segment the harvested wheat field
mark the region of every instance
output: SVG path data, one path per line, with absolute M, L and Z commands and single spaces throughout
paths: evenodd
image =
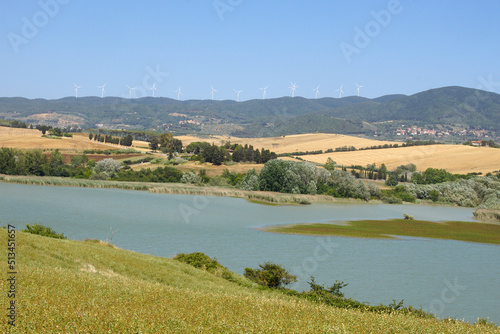
M 418 170 L 422 171 L 430 167 L 435 168 L 443 168 L 452 173 L 465 174 L 473 172 L 479 172 L 486 173 L 500 170 L 500 149 L 485 147 L 475 147 L 460 145 L 433 145 L 429 146 L 419 146 L 372 150 L 330 153 L 326 154 L 301 156 L 305 160 L 323 164 L 330 156 L 338 165 L 358 165 L 365 166 L 372 163 L 380 164 L 385 163 L 389 170 L 395 169 L 399 165 L 411 163 L 415 164 Z
M 74 134 L 73 138 L 64 137 L 60 139 L 54 139 L 43 137 L 39 130 L 31 129 L 25 129 L 5 127 L 0 127 L 0 143 L 1 147 L 5 147 L 21 149 L 36 149 L 34 148 L 47 149 L 76 150 L 81 151 L 81 150 L 96 149 L 103 150 L 113 148 L 120 148 L 122 147 L 102 143 L 98 143 L 94 141 L 90 141 L 87 134 Z
M 192 142 L 197 141 L 204 141 L 218 145 L 223 141 L 229 140 L 234 143 L 248 144 L 254 146 L 254 148 L 261 148 L 268 149 L 278 154 L 283 153 L 290 153 L 300 151 L 312 151 L 333 149 L 345 146 L 353 146 L 359 149 L 376 145 L 392 144 L 396 143 L 401 144 L 400 142 L 382 141 L 355 137 L 351 136 L 335 134 L 316 133 L 314 134 L 308 134 L 290 135 L 283 137 L 253 138 L 224 137 L 220 136 L 214 136 L 210 138 L 200 138 L 192 136 L 179 136 L 178 139 L 182 140 L 184 146 Z

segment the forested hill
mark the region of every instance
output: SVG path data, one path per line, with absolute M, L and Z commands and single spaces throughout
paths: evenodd
M 53 125 L 62 127 L 76 125 L 83 128 L 101 126 L 108 128 L 129 129 L 167 130 L 180 134 L 185 133 L 226 134 L 238 136 L 263 136 L 315 132 L 323 132 L 353 134 L 372 133 L 378 129 L 377 123 L 392 121 L 405 121 L 428 126 L 458 126 L 466 128 L 479 128 L 496 131 L 500 128 L 500 94 L 460 87 L 445 87 L 430 90 L 409 96 L 403 95 L 389 95 L 373 99 L 353 96 L 341 98 L 306 99 L 301 97 L 286 97 L 262 100 L 252 100 L 241 102 L 229 101 L 196 100 L 180 101 L 168 98 L 154 98 L 148 97 L 137 99 L 85 97 L 79 98 L 69 97 L 56 100 L 13 98 L 0 98 L 0 118 L 20 120 L 28 123 Z

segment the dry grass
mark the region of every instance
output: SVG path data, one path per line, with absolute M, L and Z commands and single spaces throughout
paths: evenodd
M 380 164 L 385 163 L 389 170 L 394 169 L 398 166 L 404 164 L 412 163 L 416 164 L 417 168 L 422 171 L 430 167 L 437 168 L 443 168 L 452 173 L 465 174 L 472 172 L 479 172 L 486 173 L 496 171 L 500 169 L 500 149 L 489 148 L 485 147 L 475 147 L 460 145 L 432 145 L 430 146 L 421 146 L 398 148 L 332 153 L 317 155 L 302 156 L 303 159 L 314 162 L 324 164 L 329 156 L 340 165 L 360 165 L 365 166 L 372 163 Z
M 283 153 L 289 153 L 299 151 L 312 151 L 334 149 L 338 147 L 349 146 L 353 146 L 357 148 L 362 148 L 377 145 L 392 144 L 396 142 L 388 141 L 381 141 L 344 135 L 317 133 L 311 134 L 290 135 L 283 137 L 253 138 L 245 138 L 217 136 L 207 139 L 200 138 L 192 136 L 179 136 L 185 146 L 194 141 L 202 141 L 213 142 L 217 145 L 220 145 L 221 141 L 230 141 L 236 143 L 247 144 L 252 145 L 256 148 L 261 148 L 268 149 L 278 154 Z M 273 146 L 274 143 L 278 145 Z
M 238 163 L 230 166 L 224 165 L 216 166 L 210 163 L 202 163 L 190 161 L 179 165 L 171 166 L 185 172 L 190 172 L 198 173 L 204 169 L 209 177 L 218 176 L 222 175 L 223 171 L 226 169 L 233 173 L 245 173 L 251 169 L 256 169 L 257 172 L 261 172 L 260 171 L 264 165 L 262 164 Z M 153 170 L 159 167 L 164 167 L 164 164 L 157 164 L 145 163 L 138 165 L 132 166 L 131 168 L 136 171 L 144 169 L 149 169 Z
M 218 166 L 213 165 L 209 163 L 204 163 L 202 164 L 194 162 L 188 162 L 174 167 L 184 172 L 192 171 L 198 173 L 202 169 L 206 170 L 207 176 L 211 177 L 219 175 L 222 175 L 223 171 L 226 169 L 233 173 L 245 173 L 251 169 L 256 169 L 257 172 L 261 172 L 260 171 L 264 165 L 262 164 L 239 163 L 229 166 L 224 165 Z
M 88 134 L 73 134 L 73 138 L 68 138 L 64 137 L 59 139 L 44 138 L 39 130 L 31 129 L 23 129 L 4 127 L 0 127 L 0 141 L 1 147 L 5 147 L 21 149 L 33 149 L 37 148 L 44 149 L 55 149 L 81 151 L 91 149 L 103 150 L 115 148 L 122 148 L 124 147 L 95 142 L 88 139 Z
M 16 233 L 17 284 L 16 289 L 17 323 L 15 328 L 10 328 L 9 333 L 352 333 L 494 333 L 499 331 L 488 326 L 473 326 L 466 323 L 418 318 L 401 314 L 380 314 L 335 308 L 289 297 L 270 291 L 264 291 L 251 287 L 243 287 L 175 260 L 139 254 L 91 242 L 53 239 L 24 233 Z M 0 232 L 0 243 L 7 245 L 7 233 L 3 228 Z M 7 281 L 3 279 L 0 284 L 1 291 L 7 291 Z M 6 317 L 2 318 L 2 330 L 7 331 Z M 1 304 L 5 311 L 8 299 L 3 296 Z

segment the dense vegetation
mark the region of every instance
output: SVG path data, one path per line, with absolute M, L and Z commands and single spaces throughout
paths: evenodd
M 269 150 L 261 149 L 254 149 L 252 145 L 245 144 L 244 146 L 236 143 L 227 142 L 223 145 L 217 147 L 213 142 L 211 146 L 208 142 L 201 142 L 197 141 L 191 143 L 186 147 L 185 152 L 193 154 L 191 160 L 203 162 L 209 162 L 215 165 L 220 165 L 224 162 L 231 161 L 236 162 L 265 163 L 271 159 L 275 159 L 277 155 Z

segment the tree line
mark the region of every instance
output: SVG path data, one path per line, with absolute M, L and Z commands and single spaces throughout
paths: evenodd
M 89 134 L 89 140 L 92 140 L 103 143 L 109 143 L 117 145 L 127 146 L 128 147 L 132 146 L 133 141 L 133 137 L 129 134 L 121 138 L 112 137 L 112 135 L 102 135 L 99 133 L 93 134 L 91 131 Z
M 265 163 L 277 157 L 275 153 L 263 148 L 260 150 L 255 148 L 251 145 L 245 144 L 244 146 L 240 144 L 227 142 L 220 146 L 215 145 L 214 143 L 210 144 L 206 142 L 192 142 L 186 147 L 185 152 L 193 154 L 191 159 L 204 162 L 209 162 L 215 165 L 221 165 L 222 163 L 231 161 L 236 162 Z

